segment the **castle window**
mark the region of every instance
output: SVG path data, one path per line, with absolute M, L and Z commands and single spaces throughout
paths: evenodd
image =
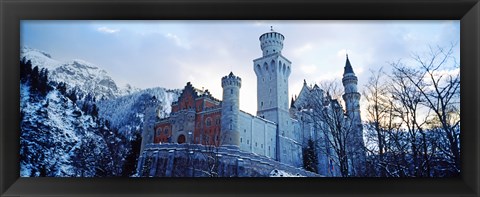
M 233 111 L 233 106 L 230 106 L 230 111 Z
M 164 131 L 167 136 L 169 132 L 168 128 L 165 128 Z
M 240 142 L 242 143 L 242 138 L 240 138 Z
M 233 94 L 233 89 L 231 89 L 231 94 Z
M 257 142 L 255 142 L 255 147 L 257 147 Z
M 211 126 L 211 118 L 207 118 L 206 121 L 206 126 Z
M 249 140 L 247 140 L 247 144 L 249 144 Z
M 244 129 L 244 133 L 246 133 L 246 129 Z
M 156 134 L 157 136 L 161 134 L 162 130 L 163 129 L 159 128 L 156 130 Z
M 263 144 L 261 144 L 261 148 L 263 148 Z

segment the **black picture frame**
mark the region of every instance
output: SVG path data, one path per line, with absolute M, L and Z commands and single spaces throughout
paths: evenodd
M 0 153 L 0 195 L 7 196 L 128 196 L 164 195 L 169 196 L 359 196 L 480 196 L 480 184 L 479 127 L 480 121 L 479 107 L 480 61 L 480 4 L 478 0 L 323 0 L 290 0 L 286 1 L 274 0 L 142 0 L 138 1 L 130 0 L 38 0 L 0 0 L 0 62 Z M 76 20 L 97 19 L 106 20 L 183 19 L 187 20 L 208 19 L 216 20 L 257 19 L 301 20 L 318 19 L 340 20 L 345 19 L 361 20 L 380 19 L 423 20 L 447 19 L 461 20 L 461 77 L 462 171 L 460 177 L 430 179 L 416 178 L 394 179 L 370 178 L 313 178 L 289 179 L 237 178 L 233 179 L 151 178 L 19 178 L 19 90 L 20 22 L 24 19 L 33 20 L 37 19 Z

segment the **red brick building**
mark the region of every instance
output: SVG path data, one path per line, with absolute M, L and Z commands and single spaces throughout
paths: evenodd
M 222 111 L 221 106 L 221 101 L 211 96 L 208 90 L 205 91 L 194 88 L 190 82 L 188 82 L 177 101 L 172 103 L 172 109 L 170 117 L 162 119 L 155 124 L 155 132 L 154 143 L 185 143 L 185 142 L 198 144 L 219 146 L 221 139 L 220 140 L 221 124 L 221 115 Z

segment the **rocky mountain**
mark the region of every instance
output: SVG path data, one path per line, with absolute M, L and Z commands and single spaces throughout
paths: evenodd
M 63 62 L 56 60 L 49 54 L 40 50 L 27 47 L 21 47 L 20 59 L 24 58 L 31 61 L 33 66 L 37 66 L 40 68 L 45 68 L 49 70 L 49 74 L 50 80 L 58 82 L 65 82 L 68 89 L 77 89 L 79 96 L 84 96 L 89 93 L 92 93 L 98 99 L 111 99 L 138 91 L 139 89 L 128 84 L 124 87 L 120 88 L 108 74 L 107 72 L 96 65 L 83 60 L 76 59 L 71 61 Z
M 60 177 L 94 177 L 117 176 L 133 176 L 138 157 L 141 139 L 141 130 L 147 108 L 156 108 L 157 118 L 165 117 L 171 112 L 170 104 L 179 97 L 180 90 L 168 90 L 164 88 L 153 88 L 142 90 L 128 85 L 124 88 L 119 88 L 106 71 L 95 65 L 82 60 L 74 60 L 66 62 L 61 62 L 52 58 L 49 54 L 39 50 L 23 47 L 21 53 L 20 64 L 21 68 L 20 93 L 21 130 L 20 143 L 20 176 L 25 177 L 47 176 Z M 49 70 L 48 74 L 45 69 Z

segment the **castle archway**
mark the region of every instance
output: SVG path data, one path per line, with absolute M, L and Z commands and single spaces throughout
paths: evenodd
M 185 143 L 186 139 L 185 135 L 182 134 L 178 136 L 177 141 L 178 144 L 181 144 Z

